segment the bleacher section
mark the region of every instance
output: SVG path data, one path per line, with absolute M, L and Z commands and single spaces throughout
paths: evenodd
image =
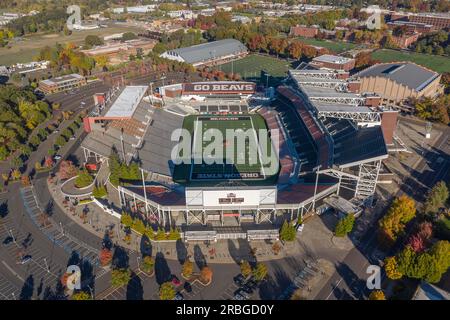
M 313 163 L 312 166 L 321 165 L 322 170 L 329 167 L 331 161 L 332 155 L 331 153 L 332 147 L 327 139 L 326 133 L 322 131 L 321 126 L 317 123 L 312 115 L 305 106 L 300 97 L 296 94 L 290 88 L 281 86 L 277 88 L 278 93 L 286 99 L 287 99 L 289 104 L 293 106 L 301 121 L 305 127 L 315 146 L 318 154 L 316 163 Z
M 274 110 L 270 111 L 265 107 L 261 107 L 258 111 L 264 118 L 266 122 L 267 126 L 269 130 L 275 130 L 279 133 L 278 137 L 279 143 L 279 160 L 281 168 L 279 173 L 278 182 L 283 184 L 288 183 L 295 169 L 295 160 L 293 156 L 290 151 L 287 139 L 286 139 L 284 130 L 280 125 L 279 121 L 277 118 L 277 112 Z M 274 139 L 273 135 L 271 139 Z
M 141 167 L 149 172 L 153 172 L 164 175 L 170 176 L 173 170 L 174 165 L 170 162 L 172 149 L 178 142 L 170 140 L 173 131 L 182 127 L 184 117 L 174 113 L 165 111 L 163 109 L 151 107 L 153 110 L 152 118 L 146 133 L 142 147 L 138 152 L 138 156 L 142 163 Z

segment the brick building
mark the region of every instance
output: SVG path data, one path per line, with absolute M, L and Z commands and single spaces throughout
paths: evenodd
M 317 67 L 322 68 L 326 68 L 336 70 L 341 70 L 348 71 L 354 68 L 355 66 L 355 59 L 345 57 L 326 54 L 322 55 L 314 58 L 310 64 Z
M 50 94 L 64 91 L 73 89 L 84 85 L 87 83 L 85 77 L 78 74 L 71 74 L 49 79 L 43 80 L 39 82 L 39 90 L 46 94 Z

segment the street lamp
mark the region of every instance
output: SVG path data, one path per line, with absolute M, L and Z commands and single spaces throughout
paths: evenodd
M 313 209 L 315 209 L 316 198 L 318 182 L 319 175 L 319 171 L 322 165 L 319 165 L 315 167 L 314 166 L 313 171 L 317 172 L 316 173 L 316 176 L 315 185 L 313 201 Z

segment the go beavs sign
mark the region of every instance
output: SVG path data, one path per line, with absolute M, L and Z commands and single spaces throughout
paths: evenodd
M 209 83 L 184 83 L 183 88 L 184 94 L 189 93 L 197 94 L 202 93 L 210 93 L 212 94 L 217 93 L 230 93 L 253 94 L 255 91 L 256 86 L 255 83 L 247 82 L 213 82 Z

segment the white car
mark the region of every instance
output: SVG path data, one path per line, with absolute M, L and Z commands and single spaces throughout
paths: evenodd
M 59 160 L 63 157 L 60 155 L 55 155 L 54 158 L 55 160 Z

